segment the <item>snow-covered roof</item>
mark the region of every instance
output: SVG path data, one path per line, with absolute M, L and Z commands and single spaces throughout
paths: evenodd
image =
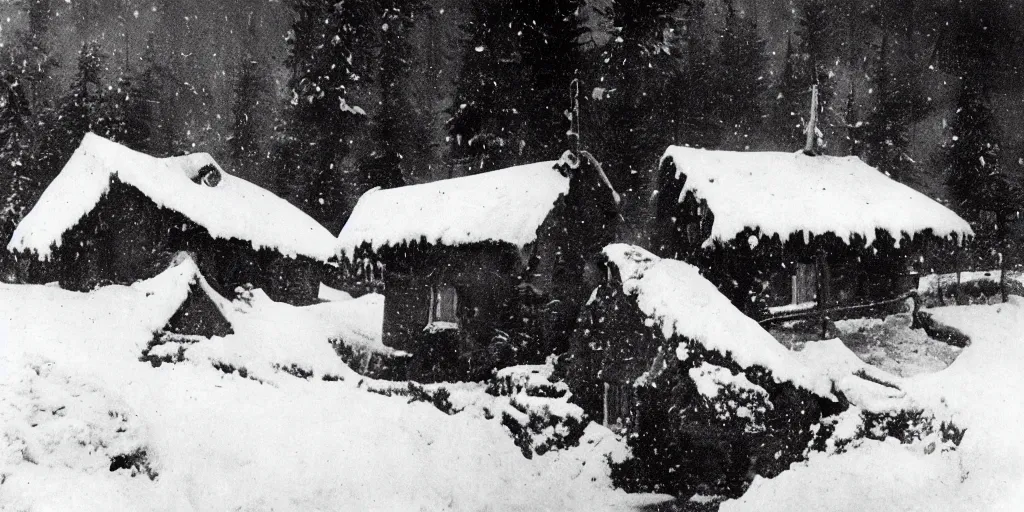
M 366 192 L 359 200 L 338 238 L 338 249 L 341 254 L 349 254 L 365 242 L 374 249 L 426 239 L 428 243 L 456 245 L 487 241 L 506 242 L 521 247 L 535 241 L 538 230 L 559 197 L 568 192 L 570 180 L 555 168 L 554 160 L 428 183 L 383 190 L 376 189 Z
M 831 382 L 826 376 L 803 365 L 784 347 L 755 321 L 742 313 L 710 282 L 701 276 L 697 268 L 681 261 L 660 258 L 641 248 L 625 244 L 613 244 L 604 248 L 603 253 L 617 268 L 622 280 L 623 291 L 634 297 L 640 310 L 659 325 L 666 341 L 674 335 L 682 336 L 712 351 L 727 355 L 741 367 L 761 366 L 769 370 L 777 381 L 788 382 L 824 397 L 831 397 Z M 682 360 L 689 356 L 683 346 L 676 353 Z
M 250 242 L 254 248 L 268 248 L 289 256 L 303 255 L 326 262 L 334 253 L 334 238 L 328 230 L 293 205 L 266 190 L 223 171 L 210 155 L 203 153 L 167 158 L 155 158 L 90 133 L 84 137 L 79 147 L 33 208 L 17 227 L 8 246 L 11 251 L 32 250 L 42 258 L 50 256 L 51 245 L 60 246 L 64 234 L 96 206 L 109 189 L 112 176 L 142 192 L 160 206 L 179 212 L 209 231 L 211 237 L 227 239 L 234 238 Z M 221 181 L 212 187 L 191 181 L 200 169 L 210 164 L 220 171 Z
M 855 234 L 872 243 L 877 229 L 890 233 L 898 242 L 902 235 L 913 235 L 928 229 L 940 237 L 974 235 L 969 224 L 953 212 L 932 199 L 889 178 L 855 157 L 809 156 L 801 153 L 712 151 L 670 145 L 661 159 L 671 158 L 676 168 L 676 178 L 685 173 L 686 178 L 680 201 L 688 191 L 705 201 L 715 216 L 711 234 L 706 243 L 732 240 L 746 228 L 755 228 L 767 236 L 778 235 L 784 240 L 792 234 L 803 231 L 805 238 L 830 232 L 848 241 Z

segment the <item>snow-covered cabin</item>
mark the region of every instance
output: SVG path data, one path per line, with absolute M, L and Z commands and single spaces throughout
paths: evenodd
M 571 388 L 573 399 L 589 416 L 611 428 L 628 430 L 635 461 L 619 469 L 648 475 L 663 474 L 695 491 L 698 484 L 707 485 L 714 494 L 727 494 L 745 486 L 748 471 L 769 477 L 800 458 L 810 439 L 811 427 L 836 405 L 829 376 L 805 365 L 758 324 L 738 310 L 695 266 L 676 260 L 660 258 L 636 245 L 612 244 L 603 249 L 601 280 L 584 307 L 568 353 L 561 357 L 555 374 Z
M 262 188 L 225 172 L 207 153 L 165 158 L 154 158 L 93 134 L 87 134 L 74 154 L 19 225 L 7 246 L 23 264 L 21 280 L 31 282 L 59 281 L 64 288 L 84 290 L 106 283 L 127 284 L 162 272 L 178 250 L 190 252 L 210 285 L 224 296 L 233 297 L 237 287 L 252 284 L 277 300 L 295 303 L 315 303 L 324 263 L 334 255 L 335 237 L 320 224 L 291 204 Z
M 881 301 L 892 298 L 914 287 L 907 277 L 931 244 L 957 244 L 974 233 L 968 223 L 942 204 L 892 179 L 854 157 L 809 156 L 802 153 L 713 151 L 674 146 L 668 148 L 661 159 L 652 248 L 658 254 L 696 263 L 742 309 L 755 314 L 765 307 L 816 303 L 820 295 L 824 306 Z
M 545 354 L 562 350 L 573 328 L 577 308 L 590 290 L 584 279 L 587 263 L 614 234 L 619 198 L 593 159 L 578 160 L 569 153 L 561 161 L 542 162 L 440 181 L 385 190 L 372 190 L 362 195 L 338 238 L 339 258 L 357 268 L 373 268 L 381 270 L 385 297 L 383 341 L 386 345 L 413 354 L 409 377 L 422 380 L 488 377 L 492 368 L 527 362 L 542 362 Z

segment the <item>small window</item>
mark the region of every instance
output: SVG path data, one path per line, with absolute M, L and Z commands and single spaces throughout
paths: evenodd
M 458 312 L 458 297 L 457 292 L 454 286 L 444 284 L 431 286 L 430 316 L 429 321 L 430 326 L 445 325 L 449 325 L 453 328 L 457 328 L 459 323 Z

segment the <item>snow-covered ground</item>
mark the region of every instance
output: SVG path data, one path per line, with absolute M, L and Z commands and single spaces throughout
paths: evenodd
M 0 285 L 0 510 L 638 510 L 665 497 L 627 494 L 612 488 L 607 461 L 625 456 L 625 446 L 604 428 L 590 424 L 577 447 L 526 458 L 503 424 L 502 415 L 546 407 L 561 416 L 574 416 L 575 406 L 546 402 L 521 391 L 543 383 L 548 367 L 524 368 L 504 381 L 506 396 L 490 396 L 480 384 L 446 384 L 452 406 L 465 412 L 449 415 L 428 403 L 378 394 L 383 383 L 362 378 L 340 363 L 328 340 L 336 337 L 371 350 L 387 350 L 379 344 L 379 295 L 298 308 L 276 303 L 257 292 L 248 303 L 232 302 L 226 312 L 236 334 L 183 346 L 183 361 L 154 367 L 138 358 L 181 301 L 191 275 L 185 266 L 132 286 L 111 286 L 86 294 L 46 286 Z M 801 363 L 822 370 L 855 405 L 865 410 L 920 409 L 965 431 L 956 449 L 934 432 L 913 443 L 859 439 L 841 449 L 814 453 L 774 479 L 757 478 L 744 497 L 723 503 L 721 510 L 1020 510 L 1024 503 L 1024 444 L 1017 433 L 1024 417 L 1020 392 L 1024 390 L 1024 300 L 1014 297 L 1010 303 L 930 309 L 933 318 L 972 337 L 970 347 L 941 354 L 896 316 L 883 321 L 847 321 L 839 327 L 856 354 L 879 368 L 866 365 L 837 340 L 807 344 L 797 356 Z M 855 410 L 837 423 L 835 438 L 852 428 Z M 287 371 L 293 365 L 311 373 L 302 379 Z
M 1018 430 L 1024 419 L 1024 404 L 1020 397 L 1024 384 L 1024 301 L 1014 296 L 1007 304 L 945 307 L 929 310 L 938 322 L 955 327 L 971 337 L 971 343 L 948 368 L 933 372 L 923 372 L 896 382 L 902 391 L 893 390 L 891 403 L 932 413 L 938 421 L 955 423 L 965 434 L 956 450 L 933 435 L 906 445 L 890 438 L 884 441 L 864 439 L 855 442 L 844 452 L 812 453 L 807 462 L 797 464 L 772 480 L 757 478 L 742 498 L 722 504 L 721 511 L 762 511 L 799 509 L 803 511 L 918 510 L 1024 510 L 1024 444 Z
M 230 315 L 236 334 L 186 346 L 184 361 L 154 367 L 138 358 L 181 299 L 181 275 L 171 271 L 131 287 L 110 286 L 85 295 L 45 286 L 0 285 L 0 499 L 1 510 L 559 510 L 626 510 L 664 498 L 632 495 L 611 489 L 606 456 L 622 456 L 623 445 L 598 426 L 589 426 L 578 448 L 526 459 L 497 419 L 471 414 L 448 415 L 429 404 L 367 392 L 357 376 L 338 362 L 326 337 L 340 332 L 355 339 L 374 330 L 365 325 L 366 312 L 351 312 L 347 327 L 316 321 L 320 308 L 361 303 L 359 299 L 300 309 L 269 302 L 257 293 L 250 305 L 235 303 Z M 281 370 L 291 364 L 309 366 L 314 376 L 305 380 Z
M 895 375 L 906 377 L 939 371 L 949 366 L 960 354 L 962 349 L 930 338 L 923 329 L 910 329 L 911 319 L 909 314 L 897 314 L 884 319 L 868 318 L 836 321 L 836 327 L 844 344 L 866 362 Z

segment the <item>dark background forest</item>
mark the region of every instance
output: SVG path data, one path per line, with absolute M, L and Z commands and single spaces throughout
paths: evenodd
M 210 152 L 228 171 L 280 194 L 337 233 L 361 192 L 372 188 L 424 182 L 558 157 L 576 142 L 566 132 L 579 133 L 579 144 L 597 157 L 624 198 L 624 214 L 641 217 L 654 186 L 651 175 L 664 148 L 671 143 L 718 149 L 797 151 L 803 147 L 812 84 L 820 90 L 817 151 L 832 155 L 856 155 L 897 180 L 944 201 L 977 223 L 983 210 L 1005 217 L 1019 209 L 1019 183 L 1024 167 L 1024 92 L 1022 85 L 1024 18 L 1019 5 L 1008 0 L 389 0 L 7 0 L 0 5 L 0 186 L 3 241 L 71 154 L 84 133 L 92 131 L 158 157 L 200 151 Z

